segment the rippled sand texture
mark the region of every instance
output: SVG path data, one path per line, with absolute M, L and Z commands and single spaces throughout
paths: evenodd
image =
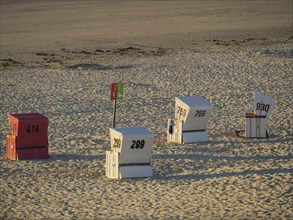
M 129 1 L 53 0 L 49 1 L 21 0 L 1 0 L 0 15 L 0 180 L 0 219 L 293 219 L 292 200 L 293 106 L 293 71 L 292 0 L 273 1 L 262 0 L 254 1 L 235 0 L 209 1 Z M 105 151 L 110 149 L 108 128 L 112 125 L 112 104 L 110 100 L 110 85 L 114 82 L 125 82 L 125 99 L 118 102 L 116 123 L 118 127 L 143 126 L 154 133 L 155 139 L 153 150 L 153 178 L 110 180 L 105 177 Z M 49 117 L 49 138 L 50 158 L 45 160 L 9 161 L 5 158 L 5 135 L 9 133 L 8 113 L 39 112 Z M 209 139 L 208 143 L 179 145 L 166 143 L 166 133 L 167 117 L 174 116 L 175 96 L 200 94 L 212 103 L 213 110 L 208 129 Z M 276 105 L 269 123 L 271 134 L 270 139 L 245 139 L 236 137 L 234 129 L 244 128 L 244 113 L 253 111 L 253 92 L 259 92 L 274 98 Z
M 67 69 L 15 69 L 11 68 L 1 71 L 0 85 L 1 99 L 1 127 L 0 187 L 1 191 L 0 204 L 0 218 L 5 219 L 70 219 L 74 218 L 85 219 L 221 219 L 292 219 L 292 183 L 293 110 L 292 97 L 293 73 L 292 44 L 279 44 L 281 45 L 236 48 L 223 51 L 197 52 L 184 50 L 160 56 L 121 58 L 109 68 L 93 68 L 96 66 L 83 66 Z M 117 126 L 123 127 L 139 125 L 144 126 L 154 133 L 155 137 L 153 152 L 153 178 L 114 180 L 107 179 L 104 174 L 105 151 L 110 149 L 108 127 L 111 127 L 112 104 L 109 99 L 111 82 L 125 82 L 125 99 L 117 104 Z M 9 161 L 5 159 L 5 133 L 9 132 L 7 117 L 9 112 L 29 112 L 36 111 L 48 116 L 50 122 L 49 127 L 50 159 L 25 161 Z M 208 143 L 179 145 L 166 143 L 166 118 L 174 115 L 174 97 L 180 95 L 202 95 L 213 104 L 213 111 L 209 124 L 209 139 Z M 272 137 L 268 139 L 243 139 L 235 137 L 234 128 L 244 128 L 244 113 L 252 111 L 253 95 L 255 91 L 274 97 L 277 105 L 269 122 Z
M 117 52 L 117 49 L 133 47 L 139 49 L 137 56 L 152 51 L 156 53 L 158 49 L 191 49 L 204 50 L 214 45 L 235 46 L 246 44 L 254 45 L 258 43 L 269 45 L 278 42 L 287 42 L 292 35 L 292 0 L 273 1 L 261 0 L 232 0 L 210 1 L 195 0 L 173 1 L 160 0 L 156 1 L 132 0 L 99 1 L 85 0 L 53 0 L 49 1 L 23 0 L 2 0 L 0 9 L 1 23 L 1 50 L 0 67 L 15 66 L 33 67 L 38 66 L 67 66 L 76 65 L 78 61 L 87 63 L 104 60 L 112 51 Z

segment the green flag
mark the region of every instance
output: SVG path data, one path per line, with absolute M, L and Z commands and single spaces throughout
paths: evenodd
M 118 83 L 117 98 L 117 100 L 123 100 L 124 87 L 124 83 Z

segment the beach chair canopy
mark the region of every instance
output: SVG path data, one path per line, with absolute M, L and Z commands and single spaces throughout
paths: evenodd
M 263 95 L 259 93 L 255 93 L 254 100 L 254 114 L 260 116 L 265 116 L 268 118 L 270 117 L 274 108 L 275 104 L 274 100 L 270 97 Z

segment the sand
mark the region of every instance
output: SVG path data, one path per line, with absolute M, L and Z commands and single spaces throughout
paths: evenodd
M 292 100 L 293 88 L 293 53 L 291 21 L 292 12 L 291 1 L 237 1 L 238 5 L 226 0 L 220 2 L 182 1 L 98 1 L 54 1 L 50 2 L 28 1 L 1 1 L 1 57 L 0 78 L 1 110 L 0 127 L 1 131 L 0 164 L 0 219 L 293 219 L 292 199 L 293 107 Z M 112 125 L 112 104 L 109 98 L 111 82 L 125 82 L 125 98 L 117 103 L 117 127 L 143 126 L 153 132 L 155 139 L 152 153 L 153 163 L 153 178 L 112 180 L 105 177 L 105 151 L 110 149 L 108 128 Z M 50 158 L 45 160 L 11 161 L 5 159 L 5 135 L 9 132 L 8 113 L 41 112 L 49 118 L 49 136 Z M 209 142 L 179 145 L 166 143 L 166 133 L 167 117 L 174 117 L 175 96 L 200 95 L 212 103 L 213 110 L 208 127 Z M 259 92 L 274 98 L 276 106 L 269 121 L 270 139 L 252 139 L 236 138 L 234 129 L 244 128 L 244 113 L 253 111 L 253 92 Z M 104 31 L 95 31 L 93 27 L 98 27 Z M 125 24 L 119 30 L 119 23 Z

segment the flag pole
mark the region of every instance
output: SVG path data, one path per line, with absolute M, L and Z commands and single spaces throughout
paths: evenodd
M 115 124 L 116 112 L 116 103 L 117 99 L 115 98 L 113 106 L 113 128 L 115 128 Z

